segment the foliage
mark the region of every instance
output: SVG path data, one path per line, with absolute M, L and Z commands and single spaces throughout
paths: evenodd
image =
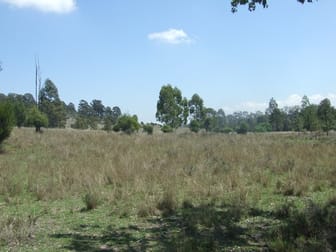
M 248 5 L 248 6 L 249 11 L 253 11 L 257 8 L 256 7 L 258 4 L 263 6 L 263 8 L 267 8 L 268 6 L 268 1 L 266 0 L 231 0 L 232 12 L 237 12 L 239 4 L 240 5 Z M 297 2 L 299 2 L 303 4 L 306 2 L 313 2 L 313 0 L 297 0 Z
M 43 112 L 39 111 L 36 107 L 32 107 L 28 113 L 26 122 L 28 126 L 34 126 L 37 133 L 41 131 L 41 127 L 47 127 L 48 125 L 48 118 Z
M 184 118 L 184 106 L 181 91 L 177 87 L 173 88 L 170 84 L 162 87 L 160 91 L 159 99 L 157 103 L 157 109 L 156 116 L 157 120 L 173 128 L 177 128 L 182 125 Z
M 146 132 L 148 135 L 152 135 L 154 130 L 154 128 L 152 124 L 147 124 L 143 125 L 143 129 L 145 133 Z
M 113 130 L 119 132 L 117 131 L 122 131 L 128 134 L 131 134 L 139 130 L 140 128 L 140 124 L 138 123 L 138 119 L 136 115 L 131 116 L 129 115 L 122 115 L 118 120 L 116 124 L 115 126 L 114 124 Z
M 321 101 L 318 107 L 317 114 L 319 119 L 320 119 L 323 131 L 327 132 L 328 133 L 334 127 L 336 118 L 335 117 L 335 110 L 331 105 L 331 103 L 329 99 L 325 99 Z
M 88 129 L 89 127 L 89 123 L 88 119 L 82 116 L 77 116 L 75 123 L 71 125 L 71 128 L 78 129 Z
M 257 124 L 254 131 L 257 132 L 268 132 L 272 131 L 272 127 L 269 123 L 265 122 Z
M 171 133 L 175 130 L 173 128 L 168 125 L 165 125 L 161 127 L 161 131 L 165 133 Z
M 246 122 L 242 122 L 239 127 L 236 131 L 238 134 L 247 134 L 248 130 L 248 126 Z
M 39 97 L 39 109 L 44 113 L 47 115 L 50 128 L 51 127 L 65 127 L 66 117 L 66 108 L 63 103 L 60 99 L 58 94 L 58 90 L 55 84 L 49 79 L 47 79 L 44 84 L 43 88 L 40 90 Z
M 0 146 L 5 139 L 9 137 L 13 128 L 14 123 L 14 119 L 12 107 L 8 102 L 0 102 Z
M 192 120 L 189 125 L 190 130 L 193 132 L 198 133 L 200 129 L 200 124 L 198 120 Z

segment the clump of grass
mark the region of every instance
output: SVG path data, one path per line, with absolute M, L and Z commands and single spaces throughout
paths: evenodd
M 85 208 L 82 210 L 89 211 L 97 208 L 100 202 L 99 197 L 99 195 L 95 192 L 90 192 L 92 191 L 88 192 L 84 195 L 83 199 L 84 205 L 85 203 Z
M 169 190 L 165 192 L 161 200 L 158 202 L 157 207 L 162 213 L 165 216 L 173 214 L 177 208 L 178 204 L 177 203 L 176 194 L 172 191 L 174 190 Z

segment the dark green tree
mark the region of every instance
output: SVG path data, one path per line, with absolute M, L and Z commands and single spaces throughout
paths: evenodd
M 1 146 L 4 140 L 9 137 L 13 128 L 14 124 L 14 119 L 12 107 L 8 102 L 0 102 L 0 148 L 1 150 Z
M 176 87 L 174 88 L 169 84 L 162 87 L 160 91 L 159 99 L 157 103 L 157 109 L 156 116 L 157 120 L 171 127 L 176 129 L 182 125 L 184 115 L 183 114 L 183 102 L 181 91 Z
M 333 127 L 335 123 L 335 110 L 331 105 L 331 104 L 330 100 L 326 98 L 327 99 L 322 100 L 319 105 L 318 107 L 317 114 L 319 119 L 321 123 L 322 128 L 327 134 L 328 136 L 328 133 Z
M 101 100 L 97 100 L 95 99 L 93 100 L 92 100 L 91 104 L 90 104 L 92 108 L 95 118 L 96 117 L 100 119 L 102 119 L 104 115 L 105 110 L 105 106 L 103 104 Z
M 200 122 L 197 120 L 193 120 L 195 119 L 191 120 L 190 124 L 189 125 L 190 130 L 193 132 L 198 133 L 201 127 Z
M 246 122 L 242 122 L 239 127 L 236 131 L 238 134 L 247 134 L 248 130 L 248 124 Z
M 278 105 L 275 99 L 273 98 L 272 97 L 269 103 L 269 106 L 266 112 L 269 118 L 269 123 L 271 124 L 273 132 L 274 131 L 279 131 L 283 130 L 283 115 L 281 111 L 278 107 Z
M 119 117 L 117 122 L 115 126 L 114 124 L 113 130 L 117 132 L 122 131 L 125 133 L 130 134 L 131 134 L 139 130 L 140 129 L 140 125 L 138 121 L 138 119 L 136 115 L 131 116 L 129 115 L 121 115 L 123 116 Z
M 66 119 L 66 107 L 65 109 L 64 104 L 60 99 L 58 94 L 58 90 L 55 84 L 49 79 L 47 79 L 44 84 L 43 88 L 40 90 L 39 97 L 39 106 L 38 106 L 41 111 L 47 115 L 50 127 L 65 127 Z

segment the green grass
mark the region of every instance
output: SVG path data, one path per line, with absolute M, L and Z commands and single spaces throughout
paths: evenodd
M 0 251 L 178 251 L 324 251 L 336 249 L 336 171 L 336 136 L 312 138 L 308 135 L 284 134 L 253 134 L 244 136 L 216 134 L 183 134 L 125 135 L 100 131 L 47 130 L 42 134 L 35 134 L 33 129 L 15 129 L 5 144 L 4 153 L 0 154 L 0 227 Z

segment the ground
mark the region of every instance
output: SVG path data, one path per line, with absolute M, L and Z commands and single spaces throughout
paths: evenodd
M 243 136 L 236 135 L 179 133 L 146 135 L 140 134 L 131 136 L 100 131 L 58 130 L 45 130 L 43 134 L 35 134 L 34 129 L 15 129 L 4 145 L 4 150 L 0 157 L 0 227 L 0 251 L 336 251 L 336 216 L 336 139 L 334 135 L 320 136 L 293 133 L 279 134 L 251 134 Z

